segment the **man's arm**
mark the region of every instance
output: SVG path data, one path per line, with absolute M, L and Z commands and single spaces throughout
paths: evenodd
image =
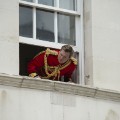
M 72 62 L 70 65 L 68 69 L 69 69 L 65 75 L 64 76 L 64 82 L 73 82 L 72 77 L 72 75 L 77 66 L 77 59 L 76 59 L 73 57 L 70 58 Z
M 40 68 L 43 66 L 44 66 L 44 52 L 36 56 L 28 63 L 28 68 L 27 66 L 28 73 L 30 77 L 34 77 L 38 76 Z
M 64 82 L 73 82 L 72 79 L 72 75 L 74 71 L 76 68 L 76 66 L 75 65 L 71 65 L 68 69 L 69 69 L 65 75 L 64 76 Z

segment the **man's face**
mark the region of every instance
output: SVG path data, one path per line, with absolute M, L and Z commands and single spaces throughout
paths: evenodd
M 70 56 L 69 58 L 70 54 L 69 52 L 65 52 L 64 50 L 61 50 L 58 55 L 58 59 L 59 63 L 62 63 L 60 64 L 67 62 L 65 61 L 69 60 Z

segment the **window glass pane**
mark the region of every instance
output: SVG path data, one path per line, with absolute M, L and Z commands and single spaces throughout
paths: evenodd
M 54 6 L 54 0 L 38 0 L 38 3 L 41 4 L 52 6 Z
M 69 44 L 73 45 L 77 44 L 75 42 L 75 16 L 71 16 L 60 14 L 58 14 L 58 42 L 61 43 Z
M 70 10 L 75 10 L 75 0 L 59 0 L 59 4 L 60 8 L 62 8 Z
M 22 1 L 33 2 L 33 0 L 20 0 Z
M 47 41 L 49 41 L 53 42 L 54 40 L 54 14 L 55 13 L 51 12 L 40 10 L 37 9 L 36 16 L 36 23 L 37 29 L 36 27 L 37 31 L 36 29 L 37 33 L 36 38 L 39 39 Z
M 33 37 L 33 22 L 32 15 L 33 17 L 32 12 L 32 8 L 28 7 L 20 6 L 19 9 L 19 13 L 20 11 L 19 16 L 19 35 L 22 36 L 27 37 L 31 37 L 29 38 Z

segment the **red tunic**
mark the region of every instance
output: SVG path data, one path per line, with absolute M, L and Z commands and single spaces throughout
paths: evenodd
M 71 76 L 76 67 L 76 65 L 72 59 L 68 60 L 66 63 L 62 64 L 59 63 L 58 58 L 59 50 L 48 50 L 47 52 L 47 50 L 39 54 L 31 60 L 28 64 L 28 72 L 29 74 L 33 73 L 37 73 L 37 75 L 38 75 L 42 78 L 52 79 L 59 80 L 59 79 L 61 76 L 65 76 L 66 78 L 71 79 Z

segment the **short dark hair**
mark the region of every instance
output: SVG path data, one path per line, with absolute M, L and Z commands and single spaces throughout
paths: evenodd
M 72 57 L 74 53 L 74 52 L 73 48 L 69 45 L 65 45 L 61 47 L 61 50 L 65 50 L 63 51 L 70 53 L 70 57 Z

